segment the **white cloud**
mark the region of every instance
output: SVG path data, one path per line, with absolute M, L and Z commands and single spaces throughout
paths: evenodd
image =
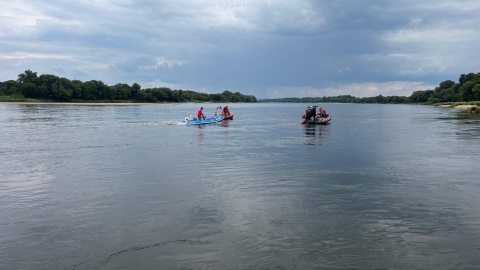
M 153 64 L 151 65 L 144 66 L 140 66 L 139 69 L 144 70 L 149 70 L 163 68 L 172 68 L 176 66 L 180 66 L 184 64 L 185 63 L 184 61 L 176 60 L 169 60 L 165 58 L 159 57 L 158 57 L 153 60 Z
M 416 43 L 424 44 L 431 47 L 434 47 L 439 44 L 445 45 L 456 44 L 460 42 L 469 42 L 473 41 L 478 40 L 478 36 L 479 32 L 478 29 L 467 29 L 445 28 L 430 28 L 426 29 L 403 29 L 392 32 L 387 33 L 384 38 L 384 41 L 388 43 L 394 43 L 400 45 L 412 45 Z
M 376 63 L 379 67 L 384 66 L 389 64 L 396 67 L 395 71 L 402 75 L 417 75 L 437 73 L 457 72 L 461 72 L 467 69 L 474 71 L 479 67 L 477 62 L 472 62 L 472 53 L 480 42 L 480 31 L 476 29 L 465 29 L 437 28 L 435 29 L 404 29 L 388 33 L 384 36 L 383 40 L 389 53 L 370 55 L 363 55 L 363 59 L 371 63 Z
M 30 33 L 35 26 L 36 26 L 38 21 L 46 19 L 47 17 L 33 7 L 21 1 L 2 1 L 2 7 L 0 11 L 0 37 L 14 37 L 20 35 L 24 35 Z

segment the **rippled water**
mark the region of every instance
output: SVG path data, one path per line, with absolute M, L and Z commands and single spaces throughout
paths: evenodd
M 334 268 L 447 269 L 478 269 L 480 265 L 480 117 L 448 108 L 399 105 L 321 104 L 333 117 L 330 125 L 306 127 L 299 124 L 307 104 L 228 104 L 235 116 L 234 120 L 208 126 L 184 126 L 176 124 L 185 117 L 195 113 L 200 104 L 119 106 L 29 105 L 0 104 L 0 269 L 311 269 Z M 202 104 L 206 113 L 212 113 L 218 104 Z

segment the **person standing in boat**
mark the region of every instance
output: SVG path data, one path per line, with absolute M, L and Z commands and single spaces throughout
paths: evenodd
M 308 123 L 309 122 L 310 122 L 312 117 L 315 117 L 316 115 L 316 106 L 309 106 L 307 110 L 306 109 L 306 113 L 305 117 Z
M 205 119 L 205 117 L 203 113 L 203 107 L 202 107 L 198 110 L 197 114 L 197 118 L 198 120 Z
M 224 107 L 222 113 L 224 116 L 228 116 L 230 112 L 229 113 L 228 105 Z
M 311 107 L 308 107 L 306 111 L 305 112 L 305 119 L 307 123 L 309 122 L 311 117 L 312 117 L 311 112 Z

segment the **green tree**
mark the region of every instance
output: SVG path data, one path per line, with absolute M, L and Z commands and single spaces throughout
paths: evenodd
M 210 94 L 209 97 L 209 99 L 215 102 L 218 102 L 227 101 L 229 100 L 225 100 L 222 94 Z
M 96 92 L 96 82 L 95 80 L 91 80 L 84 83 L 82 87 L 82 99 L 87 100 L 95 100 L 97 99 Z
M 34 83 L 35 85 L 37 77 L 37 73 L 30 70 L 27 70 L 23 73 L 18 75 L 18 77 L 17 81 L 22 84 L 23 83 Z
M 101 81 L 96 81 L 95 87 L 96 86 L 95 92 L 95 96 L 97 100 L 107 100 L 107 94 L 109 86 L 108 86 L 104 83 Z
M 474 100 L 474 94 L 472 90 L 475 85 L 476 84 L 472 81 L 466 81 L 460 86 L 458 95 L 459 94 L 461 98 L 461 101 L 470 101 Z
M 220 94 L 209 94 L 186 90 L 179 89 L 175 90 L 165 87 L 146 89 L 141 89 L 140 85 L 135 83 L 131 86 L 119 83 L 113 86 L 108 86 L 101 81 L 93 80 L 85 82 L 63 78 L 49 74 L 44 74 L 37 77 L 37 73 L 30 70 L 25 70 L 25 72 L 18 75 L 17 80 L 13 80 L 0 82 L 0 95 L 16 95 L 42 99 L 48 99 L 56 101 L 68 101 L 72 99 L 83 100 L 131 100 L 157 102 L 213 101 L 224 102 L 257 102 L 256 97 L 244 95 L 238 92 L 233 93 L 227 90 Z
M 36 86 L 34 83 L 28 82 L 24 82 L 26 83 L 22 83 L 20 87 L 22 94 L 26 97 L 35 97 L 36 93 Z
M 141 90 L 141 86 L 139 84 L 135 83 L 134 83 L 131 88 L 131 98 L 133 99 L 137 99 L 137 96 Z
M 114 90 L 115 88 L 114 99 L 121 100 L 126 100 L 130 99 L 131 95 L 131 87 L 127 84 L 125 84 L 119 83 L 115 85 Z
M 461 74 L 459 79 L 459 83 L 462 84 L 463 84 L 468 81 L 470 81 L 474 78 L 475 74 L 473 73 L 467 73 L 469 74 L 464 75 L 466 74 Z
M 445 81 L 441 83 L 440 83 L 439 87 L 438 87 L 434 90 L 439 91 L 443 89 L 449 89 L 455 85 L 455 82 L 450 80 L 447 80 Z
M 426 90 L 424 91 L 420 90 L 418 91 L 414 91 L 410 97 L 411 102 L 418 103 L 424 103 L 428 102 L 428 100 L 434 93 L 434 91 L 432 90 Z
M 8 80 L 3 83 L 3 91 L 5 95 L 17 95 L 21 94 L 20 87 L 19 89 L 20 84 L 16 81 L 12 80 Z
M 472 89 L 473 96 L 474 100 L 480 100 L 480 84 L 475 84 Z
M 78 80 L 73 80 L 71 81 L 72 91 L 72 98 L 75 99 L 81 99 L 83 98 L 82 93 L 83 82 L 82 82 Z

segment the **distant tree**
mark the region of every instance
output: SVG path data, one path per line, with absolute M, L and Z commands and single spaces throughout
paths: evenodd
M 17 80 L 20 84 L 25 83 L 31 83 L 35 84 L 36 82 L 37 77 L 37 73 L 35 72 L 29 71 L 31 70 L 27 70 L 23 73 L 18 75 L 18 79 Z
M 474 100 L 474 94 L 472 90 L 475 85 L 476 84 L 472 81 L 466 81 L 460 86 L 458 95 L 459 94 L 461 98 L 461 101 L 470 101 Z
M 439 101 L 440 102 L 452 102 L 456 100 L 456 94 L 454 89 L 453 88 L 450 88 L 446 89 L 442 89 L 441 92 L 437 93 L 434 95 Z
M 71 80 L 48 74 L 37 76 L 37 73 L 27 69 L 24 73 L 18 75 L 18 79 L 2 82 L 0 82 L 0 95 L 17 95 L 31 98 L 46 99 L 57 101 L 68 101 L 72 99 L 81 100 L 129 100 L 155 102 L 215 101 L 236 102 L 256 102 L 256 97 L 243 95 L 237 92 L 233 93 L 227 90 L 220 94 L 209 94 L 180 89 L 175 90 L 165 87 L 142 89 L 140 85 L 135 82 L 131 87 L 127 84 L 119 83 L 112 86 L 107 85 L 101 81 L 93 80 L 84 82 L 77 80 Z
M 30 82 L 26 82 L 21 84 L 20 89 L 22 93 L 25 97 L 34 97 L 36 94 L 36 86 L 35 84 Z
M 83 97 L 83 92 L 82 90 L 83 86 L 83 82 L 82 82 L 78 80 L 73 80 L 71 81 L 72 93 L 72 98 L 75 99 L 82 99 Z
M 95 87 L 96 86 L 95 92 L 95 96 L 97 100 L 108 100 L 107 94 L 109 90 L 109 86 L 99 80 L 100 81 L 96 81 Z
M 85 82 L 82 86 L 82 99 L 89 100 L 95 100 L 97 99 L 96 92 L 96 83 L 98 83 L 94 80 L 93 80 Z
M 20 95 L 21 93 L 21 91 L 19 87 L 20 85 L 17 81 L 11 80 L 9 80 L 4 82 L 2 88 L 4 89 L 2 90 L 5 95 Z
M 450 80 L 447 80 L 445 81 L 441 83 L 440 83 L 439 87 L 436 88 L 435 91 L 441 91 L 443 89 L 449 89 L 456 84 L 454 83 L 456 82 L 454 82 Z
M 141 102 L 145 102 L 147 97 L 147 95 L 146 91 L 140 91 L 142 92 L 138 92 L 135 98 L 135 100 Z
M 222 102 L 226 100 L 223 99 L 223 95 L 221 94 L 210 94 L 209 97 L 212 101 L 217 102 Z
M 131 98 L 133 99 L 137 99 L 137 96 L 141 89 L 141 86 L 139 84 L 135 83 L 134 83 L 131 88 Z
M 428 98 L 428 103 L 434 104 L 439 102 L 439 99 L 433 96 L 432 96 Z
M 428 102 L 428 100 L 434 93 L 434 91 L 432 90 L 428 90 L 424 91 L 418 90 L 420 91 L 414 91 L 410 97 L 411 102 L 416 103 L 424 103 Z
M 480 100 L 480 82 L 479 84 L 475 84 L 472 89 L 472 92 L 474 100 Z
M 463 84 L 468 81 L 470 81 L 474 78 L 475 74 L 473 73 L 467 73 L 469 74 L 464 75 L 466 74 L 461 74 L 459 79 L 459 83 L 462 84 Z
M 164 102 L 168 101 L 172 101 L 172 98 L 171 91 L 167 91 L 167 89 L 157 89 L 157 91 L 153 91 L 153 95 L 157 101 L 161 101 Z M 168 90 L 170 90 L 169 88 Z
M 119 83 L 114 86 L 113 88 L 114 90 L 113 96 L 107 98 L 111 100 L 115 99 L 120 100 L 127 100 L 131 98 L 131 87 L 127 84 L 123 84 Z

